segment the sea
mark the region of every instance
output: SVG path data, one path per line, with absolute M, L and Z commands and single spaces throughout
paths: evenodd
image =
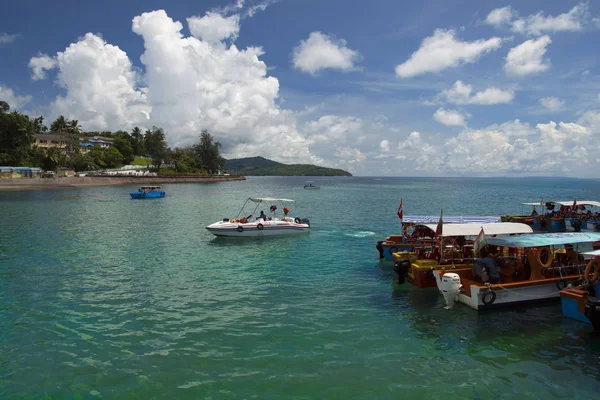
M 168 197 L 154 200 L 131 200 L 128 193 L 137 187 L 117 186 L 0 192 L 0 399 L 421 399 L 591 399 L 600 397 L 600 340 L 590 325 L 562 317 L 560 303 L 479 313 L 461 304 L 447 310 L 436 290 L 394 284 L 392 263 L 379 260 L 376 242 L 401 231 L 396 211 L 402 198 L 404 215 L 459 215 L 506 215 L 532 212 L 522 202 L 558 200 L 600 200 L 600 181 L 568 178 L 443 178 L 315 177 L 320 190 L 303 190 L 303 177 L 248 177 L 246 181 L 205 184 L 163 184 Z M 268 210 L 270 203 L 239 213 L 247 197 L 282 197 L 296 200 L 290 215 L 310 219 L 311 232 L 297 237 L 232 239 L 216 238 L 204 228 L 214 221 Z

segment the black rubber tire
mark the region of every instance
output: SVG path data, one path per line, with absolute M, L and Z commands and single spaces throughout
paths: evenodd
M 484 294 L 482 298 L 482 302 L 486 305 L 494 304 L 493 303 L 496 298 L 496 293 L 493 291 L 489 290 Z M 489 300 L 488 297 L 491 297 Z M 487 296 L 490 295 L 491 293 L 491 296 Z
M 237 231 L 239 232 L 243 232 L 244 229 L 243 226 L 242 227 L 241 225 L 237 227 Z
M 258 231 L 259 230 L 263 230 L 263 224 L 259 223 L 257 226 Z

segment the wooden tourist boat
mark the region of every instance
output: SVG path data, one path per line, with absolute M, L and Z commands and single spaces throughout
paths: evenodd
M 580 285 L 568 287 L 560 292 L 562 311 L 564 316 L 573 319 L 592 325 L 595 331 L 600 332 L 600 292 L 600 250 L 594 250 L 594 251 L 583 253 L 586 256 L 592 257 L 586 266 L 583 277 L 583 281 Z
M 526 223 L 532 226 L 535 231 L 564 232 L 592 232 L 600 230 L 600 202 L 594 201 L 556 201 L 525 203 L 521 204 L 532 208 L 532 212 L 528 215 L 521 215 L 503 216 L 502 220 L 506 222 L 519 222 Z
M 394 261 L 393 254 L 399 251 L 412 251 L 415 245 L 426 246 L 431 246 L 431 240 L 424 237 L 417 240 L 411 238 L 415 226 L 425 224 L 436 224 L 439 220 L 440 216 L 404 216 L 402 220 L 402 233 L 388 236 L 385 240 L 377 242 L 376 247 L 379 253 L 379 258 L 388 261 Z M 495 223 L 501 221 L 501 217 L 497 216 L 443 216 L 443 224 L 470 224 Z
M 574 245 L 583 244 L 587 246 L 600 239 L 600 233 L 552 233 L 502 237 L 484 237 L 488 247 L 493 246 L 501 249 L 500 254 L 493 257 L 498 279 L 486 279 L 487 273 L 490 268 L 490 257 L 482 258 L 473 263 L 473 268 L 454 270 L 433 270 L 438 287 L 444 296 L 449 308 L 457 301 L 477 310 L 483 310 L 560 299 L 560 291 L 570 285 L 577 285 L 583 277 L 587 264 L 583 256 L 574 249 Z
M 415 241 L 425 238 L 429 239 L 429 246 L 415 244 L 413 250 L 408 252 L 397 252 L 393 254 L 395 260 L 394 267 L 398 283 L 403 283 L 405 279 L 417 286 L 422 288 L 438 286 L 432 271 L 437 269 L 452 270 L 471 269 L 474 258 L 474 244 L 473 239 L 483 230 L 486 234 L 494 236 L 499 235 L 512 235 L 533 233 L 532 228 L 527 224 L 505 222 L 507 223 L 487 223 L 483 224 L 467 223 L 443 224 L 440 238 L 438 242 L 442 244 L 442 251 L 439 245 L 435 244 L 434 236 L 438 226 L 434 224 L 424 224 L 416 225 L 412 235 Z

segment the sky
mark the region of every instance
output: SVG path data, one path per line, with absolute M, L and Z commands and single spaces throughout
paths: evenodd
M 160 126 L 167 132 L 168 145 L 181 147 L 195 143 L 202 129 L 208 129 L 221 144 L 225 158 L 261 156 L 285 163 L 307 163 L 344 169 L 360 176 L 550 176 L 597 177 L 600 164 L 600 2 L 560 0 L 498 1 L 456 0 L 423 0 L 416 2 L 393 0 L 351 1 L 347 0 L 113 1 L 97 2 L 24 0 L 3 5 L 0 15 L 0 98 L 22 113 L 44 116 L 48 124 L 59 115 L 78 120 L 86 132 Z

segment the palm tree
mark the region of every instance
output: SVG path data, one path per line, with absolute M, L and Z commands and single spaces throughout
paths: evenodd
M 67 128 L 72 134 L 77 136 L 78 138 L 82 131 L 82 126 L 78 124 L 78 120 L 72 120 L 67 122 Z
M 50 129 L 53 132 L 62 133 L 69 130 L 68 129 L 69 121 L 65 117 L 61 115 L 53 122 L 52 123 Z

